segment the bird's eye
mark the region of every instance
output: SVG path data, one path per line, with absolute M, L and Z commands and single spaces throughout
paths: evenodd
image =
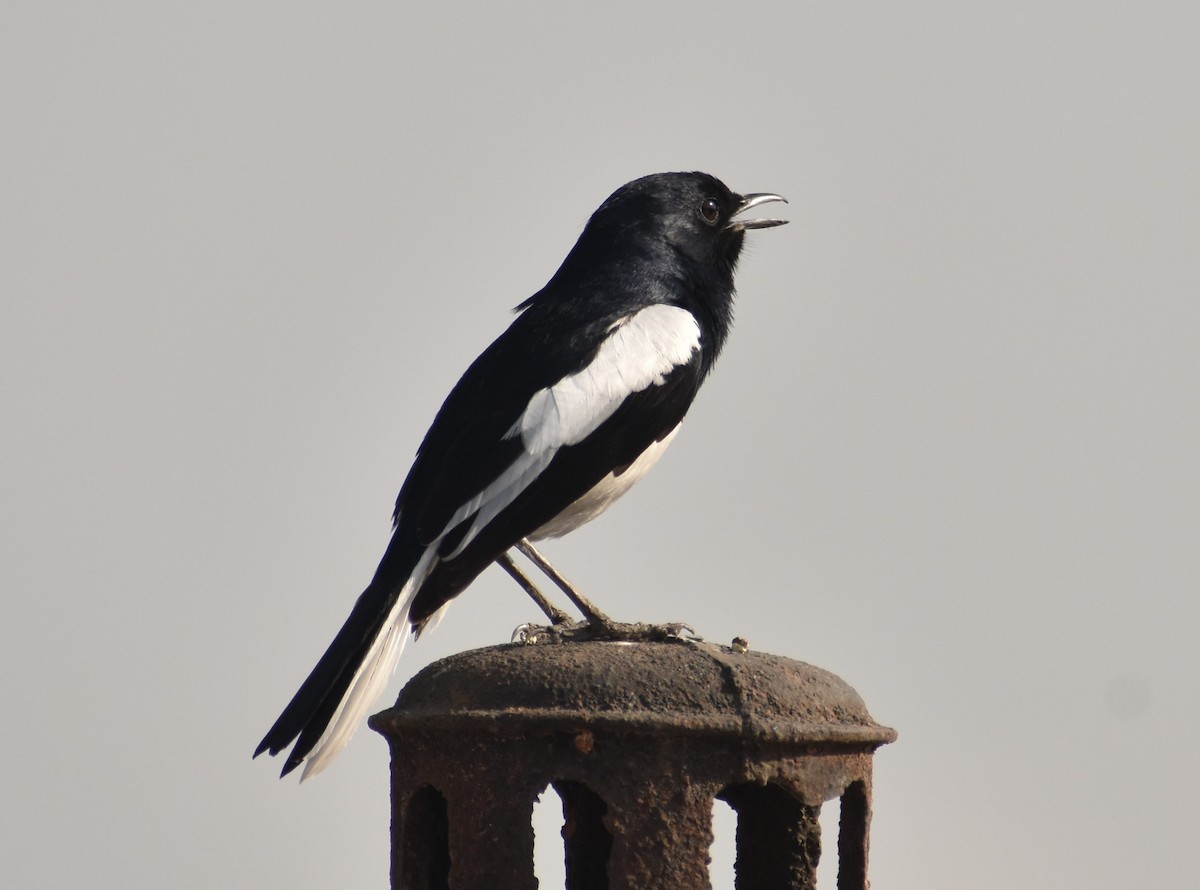
M 699 208 L 699 213 L 703 221 L 709 225 L 714 225 L 720 217 L 720 204 L 716 197 L 707 197 L 701 204 Z

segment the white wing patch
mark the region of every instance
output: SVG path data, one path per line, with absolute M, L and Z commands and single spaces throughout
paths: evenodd
M 662 383 L 671 370 L 687 362 L 699 347 L 701 332 L 698 324 L 690 312 L 679 307 L 656 305 L 639 311 L 615 324 L 590 363 L 579 371 L 534 394 L 521 417 L 508 434 L 509 438 L 520 433 L 527 452 L 536 453 L 579 443 L 611 416 L 628 395 Z
M 475 517 L 467 533 L 459 544 L 445 559 L 454 559 L 471 542 L 481 529 L 514 500 L 549 464 L 555 452 L 532 454 L 526 452 L 521 455 L 495 480 L 479 494 L 462 506 L 455 512 L 439 537 L 443 536 L 474 513 Z
M 691 312 L 675 306 L 653 305 L 616 322 L 588 365 L 534 394 L 521 416 L 506 435 L 506 439 L 520 436 L 525 450 L 499 477 L 454 513 L 442 532 L 443 536 L 474 514 L 471 527 L 447 560 L 455 558 L 494 517 L 510 504 L 545 469 L 560 448 L 581 442 L 614 414 L 626 398 L 653 385 L 661 385 L 672 370 L 690 361 L 700 346 L 701 330 Z M 605 506 L 616 498 L 605 498 Z M 629 486 L 618 486 L 622 492 Z M 586 517 L 597 515 L 598 509 Z

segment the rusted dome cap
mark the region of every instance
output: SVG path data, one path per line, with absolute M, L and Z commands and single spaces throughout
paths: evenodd
M 393 708 L 372 718 L 372 726 L 385 733 L 402 732 L 406 726 L 443 727 L 458 725 L 501 730 L 535 727 L 573 729 L 581 727 L 657 733 L 669 728 L 720 735 L 748 736 L 763 742 L 848 744 L 876 746 L 895 740 L 896 732 L 873 721 L 859 695 L 837 676 L 802 662 L 754 651 L 740 652 L 704 642 L 635 643 L 575 641 L 557 645 L 503 645 L 460 653 L 427 666 L 406 685 Z

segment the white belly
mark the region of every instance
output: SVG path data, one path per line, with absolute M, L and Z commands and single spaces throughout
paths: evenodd
M 644 451 L 620 474 L 609 473 L 600 482 L 547 523 L 528 536 L 532 540 L 561 536 L 581 526 L 602 513 L 640 480 L 657 461 L 680 429 L 678 425 L 661 440 L 652 444 Z

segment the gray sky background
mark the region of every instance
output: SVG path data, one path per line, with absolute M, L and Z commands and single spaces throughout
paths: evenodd
M 755 234 L 742 262 L 737 324 L 727 349 L 667 458 L 619 508 L 546 552 L 619 618 L 690 621 L 702 635 L 814 662 L 843 676 L 901 739 L 877 755 L 871 874 L 876 887 L 1183 887 L 1195 876 L 1200 681 L 1200 397 L 1200 13 L 1196 4 L 549 4 L 539 7 L 222 3 L 7 4 L 0 14 L 0 312 L 3 521 L 1 886 L 10 887 L 385 887 L 388 867 L 387 748 L 366 729 L 324 776 L 301 787 L 249 754 L 342 622 L 387 541 L 392 500 L 434 411 L 462 370 L 555 269 L 594 207 L 622 182 L 652 171 L 703 168 L 738 190 L 786 194 L 791 226 Z M 499 571 L 488 571 L 455 605 L 438 631 L 407 650 L 396 683 L 447 653 L 506 640 L 533 608 Z

